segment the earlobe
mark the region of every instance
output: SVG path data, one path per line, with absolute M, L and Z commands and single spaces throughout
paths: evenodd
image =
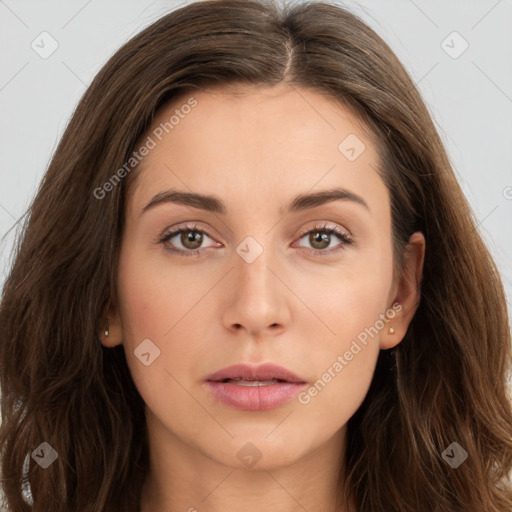
M 380 348 L 384 350 L 392 348 L 401 342 L 405 334 L 403 327 L 403 316 L 402 318 L 403 306 L 399 302 L 395 301 L 393 305 L 393 310 L 395 311 L 395 315 L 386 328 L 381 332 L 380 343 Z
M 386 330 L 381 334 L 380 349 L 386 349 L 393 348 L 401 342 L 416 311 L 420 301 L 421 293 L 421 285 L 426 245 L 424 235 L 420 232 L 415 232 L 410 238 L 405 250 L 402 272 L 396 285 L 396 293 L 392 303 L 398 303 L 400 308 Z
M 122 344 L 122 333 L 119 322 L 115 313 L 112 309 L 104 322 L 104 327 L 100 333 L 99 338 L 102 345 L 109 348 Z

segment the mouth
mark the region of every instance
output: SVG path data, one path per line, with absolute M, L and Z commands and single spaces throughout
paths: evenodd
M 249 411 L 262 411 L 276 408 L 288 402 L 307 385 L 306 381 L 283 367 L 268 363 L 255 367 L 244 365 L 235 365 L 219 371 L 207 377 L 205 384 L 214 397 L 222 404 L 238 409 Z

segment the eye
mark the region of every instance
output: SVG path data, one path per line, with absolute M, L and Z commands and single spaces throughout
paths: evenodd
M 300 239 L 301 240 L 307 236 L 307 240 L 313 247 L 313 249 L 308 249 L 304 252 L 314 255 L 330 255 L 344 249 L 346 245 L 352 244 L 352 236 L 337 226 L 330 226 L 324 225 L 322 226 L 316 226 L 312 229 L 302 232 Z M 333 234 L 341 243 L 338 247 L 327 250 L 333 240 Z
M 212 239 L 205 230 L 198 229 L 196 225 L 185 225 L 164 236 L 164 237 L 158 241 L 163 244 L 168 251 L 172 253 L 177 253 L 184 256 L 195 256 L 201 253 L 200 249 L 205 237 Z M 177 244 L 179 248 L 175 248 Z M 173 241 L 174 237 L 177 240 Z M 181 249 L 179 246 L 181 243 Z

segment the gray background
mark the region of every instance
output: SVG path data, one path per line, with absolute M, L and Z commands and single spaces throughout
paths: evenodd
M 512 0 L 437 0 L 377 0 L 343 3 L 362 16 L 392 47 L 416 81 L 445 143 L 462 187 L 472 206 L 479 221 L 479 227 L 499 267 L 507 292 L 510 312 L 512 293 L 512 239 L 510 227 L 512 212 Z M 76 104 L 95 74 L 120 45 L 163 14 L 189 2 L 89 0 L 44 1 L 0 0 L 0 287 L 4 282 L 18 220 L 29 204 L 45 171 L 50 158 Z M 45 60 L 32 48 L 31 44 L 50 49 L 50 36 L 39 36 L 46 31 L 58 44 L 57 50 Z

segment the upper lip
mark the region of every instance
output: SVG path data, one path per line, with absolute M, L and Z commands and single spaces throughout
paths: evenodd
M 266 363 L 261 365 L 253 366 L 246 364 L 238 364 L 227 367 L 216 372 L 210 375 L 205 379 L 208 381 L 221 381 L 225 379 L 230 379 L 241 378 L 247 380 L 268 380 L 277 379 L 289 382 L 304 383 L 305 381 L 286 368 L 270 363 Z

